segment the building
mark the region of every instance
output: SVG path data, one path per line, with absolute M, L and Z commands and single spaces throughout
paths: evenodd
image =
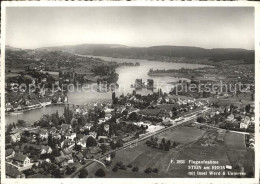
M 11 142 L 16 143 L 14 142 L 19 142 L 21 138 L 21 135 L 18 133 L 17 133 L 10 135 L 11 137 Z
M 5 165 L 6 174 L 6 178 L 25 178 L 25 175 L 19 171 L 17 167 L 14 166 L 7 163 Z
M 6 159 L 13 158 L 15 155 L 15 151 L 12 149 L 8 149 L 5 151 L 5 155 Z
M 41 99 L 40 102 L 41 106 L 46 107 L 44 106 L 48 106 L 52 104 L 51 100 L 47 98 L 43 98 L 45 99 Z
M 48 154 L 52 153 L 52 150 L 50 146 L 42 146 L 40 153 L 41 154 Z
M 22 154 L 23 153 L 20 153 L 16 154 L 13 158 L 13 163 L 21 167 L 25 167 L 29 165 L 30 164 L 30 160 L 28 156 L 27 158 L 27 156 Z
M 250 123 L 250 118 L 247 116 L 246 116 L 241 120 L 240 127 L 242 129 L 247 129 Z
M 227 117 L 227 121 L 229 122 L 233 122 L 235 119 L 234 120 L 234 116 L 235 115 L 231 114 Z

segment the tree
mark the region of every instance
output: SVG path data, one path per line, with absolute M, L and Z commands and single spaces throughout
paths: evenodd
M 110 156 L 112 157 L 110 158 L 115 158 L 116 153 L 114 152 L 112 152 Z
M 150 168 L 147 168 L 143 171 L 148 174 L 152 172 L 153 171 L 152 168 L 148 167 Z
M 167 151 L 171 150 L 170 149 L 170 145 L 169 144 L 165 144 L 164 150 Z
M 87 169 L 82 169 L 84 170 L 81 170 L 79 174 L 79 178 L 86 178 L 88 176 L 88 172 Z
M 8 134 L 12 131 L 13 127 L 13 125 L 12 124 L 8 124 L 7 126 L 6 133 Z
M 104 177 L 106 175 L 105 171 L 101 168 L 99 169 L 95 172 L 95 176 L 102 177 Z
M 132 164 L 128 164 L 127 166 L 128 168 L 132 168 Z
M 157 173 L 158 173 L 159 170 L 156 168 L 154 168 L 152 172 Z
M 165 139 L 164 137 L 161 141 L 161 144 L 165 144 L 166 142 L 165 143 Z
M 112 142 L 111 140 L 110 145 L 111 149 L 116 149 L 116 145 L 113 140 Z
M 117 172 L 118 170 L 118 166 L 113 166 L 115 167 L 111 170 L 114 172 Z
M 207 121 L 202 117 L 198 117 L 197 120 L 198 123 L 203 123 Z
M 136 112 L 132 112 L 129 116 L 129 120 L 132 121 L 137 121 L 138 119 L 138 114 Z
M 74 166 L 72 167 L 67 167 L 66 170 L 66 174 L 70 175 L 71 174 L 76 170 L 76 167 Z
M 73 116 L 73 113 L 70 109 L 69 111 L 69 107 L 64 107 L 64 112 L 65 122 L 68 124 L 70 124 L 71 121 Z
M 17 122 L 18 126 L 22 127 L 26 124 L 24 120 L 20 120 L 20 118 Z
M 246 113 L 249 113 L 251 108 L 251 105 L 249 104 L 247 105 L 246 105 L 245 109 Z
M 137 167 L 133 167 L 132 171 L 134 172 L 138 172 L 139 170 L 139 168 Z
M 120 140 L 119 139 L 116 143 L 116 147 L 122 147 L 123 146 L 123 142 Z
M 112 96 L 112 100 L 113 104 L 116 104 L 116 95 L 114 91 L 113 90 Z
M 86 146 L 89 147 L 96 146 L 97 144 L 95 139 L 91 136 L 89 136 L 86 141 Z
M 107 150 L 107 147 L 103 144 L 100 146 L 102 154 L 105 154 Z
M 133 90 L 133 91 L 132 95 L 135 96 L 136 94 L 136 90 Z

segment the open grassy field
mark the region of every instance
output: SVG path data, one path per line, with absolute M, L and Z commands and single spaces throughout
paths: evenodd
M 252 93 L 248 92 L 249 93 L 239 93 L 241 94 L 226 97 L 216 98 L 205 98 L 205 100 L 207 100 L 211 103 L 218 103 L 220 105 L 228 105 L 232 104 L 237 106 L 241 106 L 241 107 L 246 105 L 248 104 L 252 104 L 250 105 L 254 104 L 254 101 L 252 101 L 251 96 Z
M 174 130 L 172 130 L 166 133 L 159 136 L 158 137 L 159 140 L 163 138 L 165 138 L 167 140 L 171 140 L 172 143 L 174 141 L 183 144 L 185 144 L 193 141 L 198 139 L 205 131 L 203 130 L 191 127 L 179 127 L 178 129 Z
M 180 151 L 177 157 L 176 158 L 175 163 L 171 164 L 167 174 L 170 177 L 174 176 L 175 177 L 185 178 L 186 177 L 195 177 L 193 176 L 188 176 L 188 172 L 193 170 L 188 169 L 189 164 L 189 160 L 193 160 L 197 161 L 208 160 L 206 161 L 212 160 L 216 161 L 215 160 L 219 161 L 219 165 L 229 165 L 229 161 L 227 156 L 225 152 L 221 149 L 210 147 L 203 147 L 199 148 L 193 144 L 189 146 Z M 185 164 L 178 164 L 177 165 L 176 160 L 185 160 Z M 207 176 L 199 176 L 202 177 L 209 177 Z M 201 164 L 201 166 L 206 166 L 202 164 Z
M 174 177 L 183 177 L 191 170 L 188 170 L 188 160 L 207 160 L 219 161 L 219 166 L 223 166 L 230 165 L 232 166 L 232 171 L 238 171 L 252 172 L 254 169 L 254 152 L 250 151 L 246 151 L 244 140 L 244 135 L 232 132 L 226 132 L 224 138 L 224 142 L 215 143 L 213 146 L 202 146 L 201 143 L 205 142 L 200 140 L 194 143 L 189 145 L 178 152 L 176 159 L 179 160 L 186 160 L 185 164 L 171 164 L 168 173 L 169 177 L 174 175 Z M 217 177 L 224 177 L 222 176 L 214 176 Z M 221 170 L 215 170 L 218 171 L 223 171 Z M 204 177 L 209 177 L 207 176 L 201 176 Z M 210 134 L 212 134 L 212 130 L 211 132 Z M 204 166 L 206 165 L 201 165 Z M 232 176 L 235 177 L 237 176 Z
M 112 159 L 112 165 L 106 168 L 99 163 L 93 164 L 87 168 L 89 173 L 89 177 L 95 177 L 94 173 L 95 173 L 97 169 L 102 168 L 107 172 L 105 177 L 110 178 L 150 178 L 148 177 L 174 178 L 195 177 L 187 175 L 190 170 L 188 168 L 189 160 L 200 161 L 207 160 L 217 161 L 219 162 L 218 166 L 223 166 L 230 165 L 233 167 L 232 171 L 238 171 L 253 172 L 254 168 L 254 152 L 250 152 L 245 150 L 243 139 L 243 135 L 230 132 L 225 132 L 224 142 L 215 142 L 210 146 L 203 146 L 202 143 L 209 139 L 209 136 L 214 137 L 217 131 L 214 129 L 206 130 L 190 127 L 180 127 L 177 129 L 158 136 L 159 140 L 163 138 L 181 143 L 181 145 L 169 151 L 163 151 L 156 148 L 152 148 L 145 145 L 145 141 L 140 143 L 135 147 L 123 150 L 116 153 L 116 157 Z M 139 172 L 133 172 L 131 167 L 124 170 L 118 170 L 117 172 L 113 172 L 112 170 L 115 164 L 121 161 L 126 165 L 130 164 L 134 167 L 139 167 Z M 145 174 L 144 170 L 149 167 L 159 169 L 159 173 Z M 177 160 L 185 160 L 185 164 L 176 164 Z M 175 161 L 169 165 L 169 164 L 171 160 Z M 211 176 L 214 177 L 223 177 L 223 176 Z M 224 171 L 220 169 L 214 171 Z M 201 177 L 210 177 L 208 176 L 198 176 Z M 224 176 L 227 177 L 231 176 Z
M 224 137 L 224 141 L 225 145 L 228 150 L 244 150 L 244 151 L 246 150 L 245 139 L 244 134 L 235 133 L 233 132 L 228 132 L 230 133 L 226 133 Z
M 132 177 L 138 177 L 142 178 L 149 177 L 168 177 L 166 170 L 169 164 L 170 160 L 175 158 L 178 153 L 178 149 L 172 149 L 169 151 L 163 151 L 156 148 L 153 148 L 146 146 L 145 141 L 140 143 L 136 147 L 132 148 L 128 148 L 116 153 L 116 157 L 112 161 L 112 165 L 108 167 L 108 171 L 106 171 L 106 177 L 120 177 L 118 178 L 125 177 L 123 178 Z M 199 138 L 205 131 L 198 129 L 190 127 L 180 127 L 174 131 L 170 131 L 165 134 L 160 135 L 159 140 L 164 137 L 165 139 L 178 142 L 182 145 L 193 141 Z M 132 172 L 130 167 L 125 171 L 120 170 L 116 172 L 111 171 L 115 164 L 121 161 L 126 165 L 131 164 L 134 168 L 135 166 L 139 167 L 139 172 Z M 87 168 L 90 174 L 89 177 L 94 177 L 95 171 L 99 168 L 104 168 L 102 165 L 97 163 L 98 164 L 93 164 Z M 146 174 L 144 171 L 147 167 L 156 168 L 159 170 L 159 173 Z
M 242 170 L 246 172 L 247 174 L 251 172 L 254 173 L 255 157 L 255 155 L 253 151 L 248 151 L 234 150 L 230 150 L 226 152 L 228 153 L 227 154 L 232 166 L 235 167 L 239 167 L 235 170 Z

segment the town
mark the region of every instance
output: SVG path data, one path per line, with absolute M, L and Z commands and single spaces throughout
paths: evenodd
M 77 177 L 81 178 L 92 177 L 131 177 L 132 172 L 138 177 L 164 177 L 169 176 L 168 169 L 176 174 L 169 177 L 187 177 L 187 167 L 181 167 L 175 163 L 171 163 L 167 169 L 168 161 L 173 158 L 178 159 L 184 159 L 190 157 L 202 157 L 219 159 L 226 167 L 238 172 L 243 171 L 247 172 L 246 177 L 254 177 L 253 168 L 249 166 L 254 163 L 254 129 L 255 125 L 254 112 L 254 91 L 252 87 L 245 91 L 238 93 L 229 91 L 224 94 L 212 94 L 195 98 L 191 93 L 178 95 L 163 92 L 160 88 L 145 96 L 137 93 L 139 86 L 133 86 L 132 93 L 118 95 L 111 88 L 111 98 L 106 102 L 96 102 L 83 105 L 68 103 L 66 92 L 60 89 L 62 83 L 68 84 L 80 81 L 78 73 L 66 73 L 63 69 L 58 71 L 58 75 L 54 79 L 52 72 L 41 72 L 40 69 L 27 67 L 20 75 L 8 78 L 6 84 L 6 113 L 19 113 L 25 110 L 30 110 L 47 106 L 60 105 L 64 108 L 63 113 L 55 112 L 43 115 L 31 125 L 19 118 L 17 122 L 10 122 L 6 126 L 6 154 L 6 178 L 60 178 Z M 114 63 L 108 67 L 93 65 L 91 71 L 102 78 L 96 78 L 95 83 L 99 80 L 111 83 L 117 81 Z M 19 90 L 15 92 L 12 83 L 25 84 L 35 83 L 39 86 L 46 85 L 45 91 L 37 90 L 33 92 L 26 90 Z M 251 160 L 246 163 L 237 161 L 237 159 L 246 156 Z M 150 164 L 144 163 L 147 158 L 152 159 L 154 163 Z M 140 155 L 139 162 L 133 158 L 133 154 Z M 164 164 L 158 164 L 159 156 Z M 222 158 L 222 154 L 227 154 L 228 158 Z M 14 72 L 7 70 L 7 76 Z M 53 85 L 56 85 L 55 91 L 51 90 Z M 150 153 L 154 153 L 157 157 L 151 157 Z M 84 57 L 88 60 L 93 60 L 93 58 Z M 172 155 L 175 151 L 177 155 Z M 87 79 L 86 74 L 83 78 Z M 176 171 L 179 167 L 180 172 Z

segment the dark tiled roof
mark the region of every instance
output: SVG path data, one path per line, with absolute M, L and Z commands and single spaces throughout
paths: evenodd
M 12 149 L 7 149 L 5 153 L 6 158 L 7 157 L 11 155 L 13 155 L 11 154 L 15 151 Z
M 25 160 L 27 156 L 22 154 L 23 153 L 18 153 L 18 155 L 17 153 L 13 159 L 16 161 L 24 162 L 24 160 Z
M 7 163 L 6 163 L 5 167 L 6 166 L 5 170 L 6 168 L 6 175 L 12 178 L 16 178 L 21 174 L 16 167 L 11 165 Z
M 39 173 L 32 175 L 28 176 L 28 178 L 52 178 L 49 176 L 45 175 Z

